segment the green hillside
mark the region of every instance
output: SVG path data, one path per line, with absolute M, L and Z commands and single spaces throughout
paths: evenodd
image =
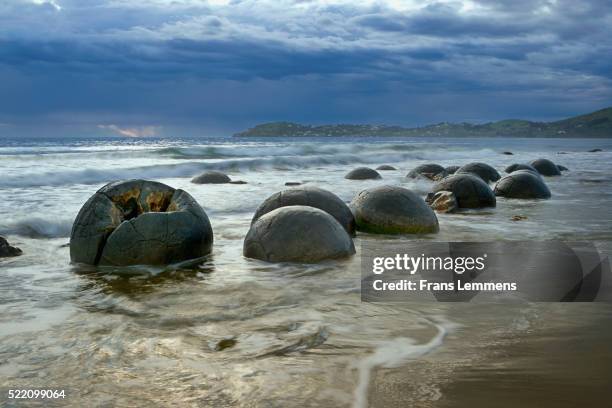
M 552 122 L 534 122 L 523 120 L 511 119 L 481 124 L 459 123 L 449 123 L 445 122 L 416 128 L 406 128 L 398 126 L 341 124 L 314 126 L 288 122 L 274 122 L 261 124 L 242 132 L 236 133 L 234 137 L 302 137 L 327 136 L 331 137 L 348 136 L 404 136 L 475 137 L 530 137 L 605 138 L 612 137 L 612 107 L 590 113 Z

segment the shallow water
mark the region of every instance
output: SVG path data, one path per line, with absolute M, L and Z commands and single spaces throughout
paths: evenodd
M 499 399 L 509 406 L 518 406 L 516 387 L 524 389 L 521 406 L 577 406 L 581 394 L 586 406 L 603 405 L 612 395 L 600 382 L 612 378 L 610 306 L 606 304 L 555 304 L 489 305 L 413 303 L 387 305 L 361 303 L 359 290 L 360 258 L 314 265 L 274 265 L 242 258 L 242 241 L 255 208 L 269 195 L 284 188 L 287 181 L 299 181 L 329 189 L 348 202 L 362 188 L 382 184 L 399 184 L 425 195 L 432 184 L 403 178 L 412 167 L 428 161 L 450 166 L 483 160 L 501 170 L 509 164 L 545 157 L 571 169 L 561 177 L 545 179 L 553 194 L 551 201 L 499 200 L 497 208 L 439 217 L 440 234 L 397 238 L 450 241 L 523 240 L 594 240 L 605 254 L 612 248 L 612 181 L 612 140 L 449 139 L 433 141 L 426 139 L 344 138 L 311 140 L 202 139 L 171 141 L 149 139 L 127 140 L 0 141 L 0 232 L 25 252 L 22 257 L 0 260 L 0 388 L 60 387 L 69 390 L 64 406 L 165 406 L 171 402 L 194 406 L 489 406 L 479 395 Z M 71 224 L 80 207 L 93 192 L 113 179 L 150 178 L 189 191 L 207 211 L 215 232 L 214 254 L 197 267 L 95 269 L 70 265 L 68 244 Z M 248 181 L 243 185 L 193 185 L 188 180 L 205 169 L 225 170 L 233 179 Z M 383 180 L 351 181 L 342 178 L 349 169 L 361 165 L 373 166 L 392 164 L 400 170 L 383 172 Z M 382 238 L 359 234 L 355 241 L 358 252 L 362 241 Z M 525 221 L 510 221 L 513 215 L 527 215 Z M 605 149 L 600 153 L 585 152 L 596 147 Z M 509 149 L 515 156 L 500 154 Z

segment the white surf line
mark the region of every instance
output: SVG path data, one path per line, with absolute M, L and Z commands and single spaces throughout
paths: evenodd
M 359 379 L 358 384 L 354 392 L 354 397 L 353 408 L 367 408 L 368 402 L 368 391 L 371 374 L 374 369 L 379 367 L 392 368 L 400 366 L 408 360 L 412 360 L 424 356 L 443 344 L 443 340 L 450 331 L 458 325 L 437 317 L 438 323 L 428 318 L 422 317 L 429 323 L 435 326 L 439 332 L 427 343 L 417 344 L 413 338 L 401 337 L 386 341 L 380 342 L 373 353 L 358 363 L 357 368 L 359 371 Z

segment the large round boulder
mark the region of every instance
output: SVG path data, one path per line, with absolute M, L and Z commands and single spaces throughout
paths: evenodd
M 557 176 L 562 175 L 556 164 L 549 160 L 541 158 L 533 161 L 529 164 L 533 167 L 542 175 L 547 176 Z
M 480 178 L 471 174 L 455 174 L 444 179 L 434 185 L 432 197 L 439 191 L 449 191 L 453 193 L 456 199 L 459 208 L 471 208 L 496 207 L 496 199 L 494 194 L 489 185 Z
M 141 180 L 130 180 L 111 183 L 98 190 L 83 206 L 79 212 L 73 225 L 70 240 L 70 254 L 72 262 L 96 265 L 164 265 L 201 257 L 211 252 L 213 241 L 213 231 L 207 215 L 199 204 L 186 192 L 157 182 Z
M 345 179 L 356 180 L 376 179 L 380 179 L 381 175 L 375 170 L 367 167 L 360 167 L 350 171 L 350 172 L 345 175 Z
M 507 198 L 530 199 L 547 199 L 551 197 L 551 192 L 540 176 L 529 170 L 517 170 L 505 176 L 496 183 L 494 190 L 494 194 L 497 196 L 502 196 Z
M 355 221 L 352 213 L 348 206 L 337 196 L 329 191 L 312 186 L 304 186 L 278 192 L 267 198 L 257 209 L 252 219 L 251 224 L 255 223 L 263 215 L 281 207 L 300 205 L 314 207 L 322 210 L 333 216 L 351 236 L 355 233 Z
M 500 179 L 500 175 L 495 168 L 485 163 L 475 162 L 461 166 L 454 174 L 473 174 L 479 177 L 487 183 L 496 181 Z
M 245 257 L 271 262 L 290 262 L 313 263 L 329 259 L 345 258 L 355 253 L 355 249 L 352 239 L 343 227 L 330 214 L 317 208 L 306 206 L 288 206 L 278 208 L 263 215 L 253 223 L 244 240 L 243 253 Z
M 431 208 L 425 203 L 423 199 L 410 190 L 400 187 L 387 185 L 363 190 L 352 201 L 350 206 L 355 216 L 357 230 L 371 233 L 390 234 L 435 233 L 439 230 L 437 217 Z
M 445 168 L 437 164 L 433 163 L 426 163 L 418 166 L 410 171 L 406 176 L 408 178 L 417 178 L 424 177 L 432 180 L 436 180 L 445 177 L 447 174 Z
M 193 178 L 190 182 L 197 184 L 221 184 L 230 183 L 231 181 L 230 177 L 222 172 L 216 171 L 207 171 Z

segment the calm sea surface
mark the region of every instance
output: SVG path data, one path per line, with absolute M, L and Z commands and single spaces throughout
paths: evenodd
M 393 139 L 385 138 L 251 139 L 218 138 L 181 140 L 133 139 L 0 140 L 0 233 L 25 252 L 21 257 L 0 260 L 0 391 L 9 388 L 66 388 L 68 396 L 59 406 L 192 406 L 305 407 L 314 406 L 517 407 L 609 406 L 612 395 L 612 306 L 605 304 L 545 304 L 499 305 L 412 303 L 388 305 L 361 303 L 359 290 L 360 276 L 359 248 L 362 241 L 386 238 L 360 234 L 355 240 L 358 255 L 349 260 L 311 265 L 274 265 L 242 258 L 242 242 L 255 209 L 268 196 L 285 188 L 285 182 L 298 181 L 328 189 L 347 201 L 364 188 L 382 184 L 401 185 L 425 196 L 432 183 L 405 179 L 405 174 L 418 164 L 433 162 L 446 166 L 478 161 L 489 163 L 502 172 L 507 165 L 543 157 L 570 168 L 562 177 L 545 178 L 554 197 L 545 201 L 498 199 L 497 208 L 454 215 L 439 215 L 440 233 L 428 236 L 394 238 L 451 241 L 524 240 L 592 240 L 605 253 L 612 253 L 612 140 L 514 139 Z M 70 265 L 68 242 L 72 221 L 87 198 L 110 180 L 150 178 L 190 192 L 208 212 L 215 234 L 214 254 L 196 269 L 166 268 L 94 269 Z M 392 164 L 400 170 L 384 172 L 382 180 L 350 181 L 342 178 L 353 167 Z M 222 170 L 246 185 L 194 185 L 189 179 L 207 169 Z M 510 221 L 513 215 L 528 216 L 523 222 Z M 603 148 L 603 153 L 587 153 L 591 148 Z

